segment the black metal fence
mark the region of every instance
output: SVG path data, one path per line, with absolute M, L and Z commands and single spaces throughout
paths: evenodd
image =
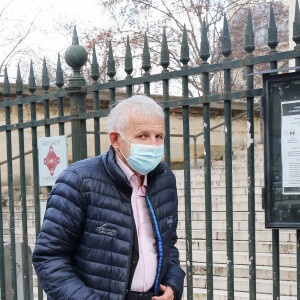
M 293 51 L 277 52 L 277 33 L 273 11 L 271 6 L 269 33 L 269 55 L 253 56 L 254 46 L 254 35 L 252 27 L 251 15 L 249 13 L 245 39 L 246 58 L 239 60 L 230 60 L 231 44 L 227 21 L 225 16 L 222 40 L 223 63 L 209 64 L 209 45 L 205 25 L 203 26 L 201 46 L 201 56 L 202 62 L 199 67 L 189 68 L 189 47 L 186 29 L 183 31 L 180 60 L 183 66 L 180 70 L 168 71 L 169 55 L 166 34 L 163 35 L 161 62 L 162 70 L 159 74 L 151 75 L 149 71 L 151 67 L 147 39 L 145 41 L 142 67 L 145 73 L 140 77 L 132 78 L 131 74 L 133 69 L 130 46 L 128 41 L 125 62 L 125 70 L 128 76 L 123 80 L 113 80 L 116 73 L 112 48 L 110 44 L 107 68 L 108 82 L 98 84 L 99 72 L 96 55 L 94 48 L 91 75 L 94 84 L 87 87 L 85 79 L 80 75 L 80 70 L 86 61 L 86 52 L 78 43 L 76 29 L 74 32 L 73 45 L 66 50 L 66 61 L 73 70 L 73 74 L 68 81 L 68 86 L 63 88 L 64 83 L 59 59 L 56 79 L 57 91 L 49 93 L 49 80 L 45 60 L 43 66 L 42 93 L 37 96 L 34 72 L 31 65 L 28 87 L 30 93 L 29 97 L 23 97 L 23 85 L 19 69 L 16 84 L 16 99 L 10 100 L 10 86 L 6 70 L 3 92 L 4 101 L 0 103 L 0 109 L 5 111 L 5 124 L 0 126 L 0 133 L 6 133 L 6 140 L 0 143 L 6 143 L 6 160 L 1 159 L 4 155 L 0 154 L 0 160 L 7 165 L 7 174 L 0 174 L 7 177 L 9 202 L 11 257 L 11 270 L 5 270 L 4 253 L 4 238 L 2 205 L 0 205 L 0 257 L 1 299 L 6 299 L 5 282 L 5 273 L 12 271 L 12 281 L 13 299 L 17 300 L 15 237 L 14 178 L 13 166 L 12 133 L 18 131 L 19 149 L 20 186 L 22 209 L 22 224 L 24 272 L 25 299 L 30 299 L 29 286 L 28 254 L 27 249 L 28 241 L 26 187 L 26 170 L 32 169 L 33 173 L 35 216 L 35 231 L 37 236 L 40 229 L 40 200 L 38 176 L 38 166 L 37 131 L 39 127 L 44 127 L 44 136 L 51 136 L 51 126 L 58 123 L 60 136 L 65 134 L 65 125 L 71 123 L 72 160 L 76 161 L 87 157 L 87 141 L 86 120 L 94 119 L 94 155 L 100 155 L 100 118 L 105 117 L 109 110 L 100 110 L 99 97 L 103 91 L 109 91 L 110 106 L 116 101 L 116 91 L 120 88 L 126 88 L 126 96 L 132 96 L 134 85 L 143 85 L 145 94 L 150 95 L 151 83 L 162 82 L 163 98 L 162 104 L 166 116 L 165 161 L 169 166 L 171 161 L 170 124 L 170 109 L 177 107 L 182 107 L 183 123 L 184 166 L 186 251 L 187 299 L 193 299 L 193 262 L 192 251 L 190 149 L 189 110 L 191 105 L 203 105 L 205 185 L 206 235 L 206 259 L 207 299 L 213 299 L 214 288 L 213 282 L 212 206 L 211 195 L 210 104 L 214 102 L 224 102 L 225 132 L 226 212 L 227 256 L 227 299 L 234 299 L 234 266 L 232 168 L 232 126 L 231 106 L 232 100 L 245 99 L 247 103 L 248 143 L 247 153 L 248 159 L 248 179 L 249 247 L 249 299 L 256 299 L 255 199 L 254 148 L 254 98 L 262 95 L 262 88 L 254 88 L 254 75 L 247 76 L 246 89 L 239 91 L 231 92 L 231 74 L 234 69 L 245 68 L 247 74 L 252 74 L 256 64 L 269 64 L 271 69 L 277 69 L 277 61 L 295 59 L 296 66 L 300 66 L 300 19 L 299 8 L 297 3 L 293 39 L 297 45 Z M 280 299 L 279 239 L 279 230 L 273 230 L 273 291 L 274 299 Z M 210 94 L 209 74 L 216 71 L 223 72 L 225 94 Z M 199 97 L 189 97 L 189 76 L 202 76 L 203 95 Z M 171 101 L 169 93 L 169 80 L 182 78 L 182 99 Z M 26 140 L 26 144 L 32 143 L 32 165 L 26 165 L 24 133 L 26 129 L 31 130 L 31 141 Z M 297 278 L 298 299 L 300 299 L 300 231 L 297 231 Z M 93 94 L 94 108 L 92 112 L 86 112 L 85 101 L 87 93 Z M 25 105 L 30 106 L 31 120 L 23 122 L 23 109 Z M 49 107 L 51 101 L 56 101 L 58 109 L 57 116 L 50 116 Z M 43 103 L 44 119 L 37 120 L 37 103 Z M 18 122 L 11 123 L 11 110 L 17 106 Z M 70 107 L 70 114 L 64 115 L 64 99 L 69 99 Z M 39 285 L 38 299 L 42 300 L 42 291 Z M 2 191 L 0 186 L 0 198 L 2 201 Z

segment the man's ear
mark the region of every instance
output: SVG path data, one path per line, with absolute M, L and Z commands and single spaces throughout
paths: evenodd
M 119 149 L 120 145 L 119 140 L 120 137 L 118 133 L 119 132 L 114 131 L 110 132 L 110 136 L 109 134 L 111 145 L 112 145 L 114 149 Z

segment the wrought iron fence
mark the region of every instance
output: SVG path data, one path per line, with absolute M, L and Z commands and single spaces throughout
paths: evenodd
M 186 28 L 183 32 L 180 59 L 182 66 L 181 70 L 169 71 L 169 55 L 165 31 L 163 37 L 161 60 L 162 72 L 151 76 L 149 71 L 151 67 L 147 38 L 145 38 L 142 67 L 144 71 L 143 76 L 132 78 L 133 67 L 129 41 L 127 43 L 125 66 L 127 77 L 123 80 L 114 80 L 116 73 L 112 47 L 110 43 L 107 68 L 108 82 L 98 84 L 99 72 L 95 48 L 93 52 L 92 73 L 93 84 L 87 87 L 85 79 L 80 75 L 80 70 L 86 61 L 86 51 L 79 45 L 76 30 L 74 31 L 73 45 L 66 50 L 66 61 L 73 70 L 73 74 L 68 81 L 68 86 L 63 88 L 64 82 L 59 57 L 57 68 L 56 81 L 57 91 L 49 93 L 49 80 L 46 63 L 43 64 L 42 93 L 35 95 L 36 86 L 33 68 L 31 64 L 28 88 L 30 93 L 29 97 L 23 97 L 23 85 L 19 68 L 17 74 L 16 89 L 17 99 L 10 100 L 10 86 L 6 69 L 3 92 L 4 101 L 0 103 L 0 109 L 5 111 L 5 124 L 0 126 L 0 133 L 6 133 L 6 159 L 10 222 L 11 262 L 11 270 L 5 270 L 3 216 L 2 205 L 0 205 L 0 259 L 1 299 L 6 299 L 5 282 L 5 273 L 11 271 L 12 279 L 13 300 L 17 300 L 15 237 L 14 182 L 12 140 L 12 133 L 17 131 L 19 139 L 19 153 L 20 183 L 22 210 L 22 224 L 24 272 L 25 299 L 30 300 L 29 285 L 28 256 L 27 249 L 28 241 L 26 187 L 26 169 L 32 168 L 33 176 L 35 215 L 35 234 L 40 232 L 40 200 L 38 176 L 38 165 L 37 132 L 38 128 L 44 127 L 44 136 L 51 136 L 51 125 L 59 124 L 59 135 L 65 134 L 65 124 L 71 124 L 72 160 L 76 161 L 87 157 L 87 138 L 86 121 L 90 119 L 94 120 L 94 155 L 100 155 L 100 119 L 108 114 L 108 109 L 100 109 L 99 96 L 104 91 L 109 91 L 110 106 L 116 101 L 116 89 L 125 87 L 127 96 L 132 96 L 134 85 L 143 85 L 145 94 L 150 95 L 151 83 L 162 82 L 163 98 L 162 104 L 166 115 L 165 122 L 166 133 L 165 144 L 165 161 L 169 166 L 171 162 L 170 123 L 170 109 L 177 107 L 182 107 L 183 125 L 185 209 L 187 293 L 187 299 L 193 299 L 193 265 L 192 246 L 190 148 L 189 110 L 191 105 L 203 105 L 205 186 L 206 234 L 206 259 L 207 299 L 213 299 L 214 288 L 213 283 L 213 271 L 212 216 L 210 136 L 212 129 L 210 125 L 210 104 L 214 102 L 224 102 L 226 193 L 227 272 L 227 299 L 234 299 L 234 266 L 232 170 L 232 130 L 231 101 L 238 99 L 246 99 L 249 145 L 247 149 L 248 165 L 249 261 L 249 299 L 256 299 L 255 199 L 254 148 L 254 97 L 262 96 L 262 88 L 254 88 L 253 75 L 247 76 L 246 90 L 231 92 L 231 71 L 238 68 L 244 68 L 247 74 L 252 74 L 255 65 L 266 63 L 270 64 L 270 69 L 276 69 L 278 61 L 295 59 L 296 65 L 300 66 L 300 19 L 299 8 L 297 3 L 294 25 L 294 33 L 295 49 L 291 51 L 277 52 L 277 33 L 273 11 L 271 6 L 269 33 L 269 43 L 270 50 L 269 55 L 253 56 L 254 46 L 254 36 L 250 13 L 248 17 L 245 39 L 245 50 L 247 54 L 244 59 L 230 60 L 231 48 L 230 38 L 226 16 L 224 20 L 222 46 L 223 62 L 216 64 L 209 64 L 209 45 L 205 24 L 202 31 L 201 54 L 202 63 L 199 67 L 189 68 L 189 48 Z M 279 239 L 279 230 L 274 229 L 273 234 L 273 291 L 274 299 L 280 299 Z M 210 94 L 209 74 L 216 71 L 223 72 L 225 94 Z M 189 76 L 202 76 L 203 95 L 199 97 L 189 97 Z M 180 78 L 182 82 L 182 96 L 180 100 L 171 100 L 169 93 L 169 80 Z M 32 159 L 32 166 L 26 165 L 24 133 L 26 129 L 31 129 Z M 298 299 L 300 299 L 300 231 L 297 230 L 297 265 Z M 94 111 L 86 112 L 85 101 L 87 93 L 93 94 Z M 58 115 L 50 118 L 49 101 L 57 101 Z M 23 122 L 23 105 L 30 105 L 31 120 Z M 36 103 L 43 103 L 44 119 L 37 120 Z M 17 106 L 18 122 L 11 123 L 11 110 Z M 64 99 L 70 99 L 70 114 L 64 115 Z M 42 299 L 42 291 L 39 284 L 38 300 Z M 2 203 L 2 185 L 0 185 L 0 198 Z

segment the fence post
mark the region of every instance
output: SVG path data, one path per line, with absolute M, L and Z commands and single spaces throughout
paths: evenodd
M 184 101 L 184 105 L 182 106 L 183 126 L 183 134 L 184 156 L 184 184 L 185 206 L 185 220 L 186 242 L 186 265 L 187 299 L 192 300 L 193 298 L 193 270 L 192 247 L 192 229 L 191 206 L 191 187 L 190 164 L 190 136 L 189 117 L 188 92 L 188 76 L 182 76 L 182 93 Z M 188 69 L 188 62 L 190 61 L 188 40 L 186 28 L 184 25 L 183 31 L 181 49 L 181 54 L 180 61 L 182 64 L 182 69 L 184 70 Z
M 233 252 L 234 254 L 233 243 L 233 203 L 232 180 L 232 120 L 231 102 L 229 99 L 224 101 L 224 108 L 225 130 L 225 169 L 226 191 L 226 226 L 227 248 L 227 300 L 234 300 L 234 259 Z M 222 40 L 222 53 L 224 57 L 224 61 L 230 61 L 229 57 L 231 53 L 231 43 L 228 24 L 227 19 L 225 14 L 224 16 L 224 20 Z M 231 93 L 231 69 L 224 69 L 224 81 L 225 93 Z
M 66 51 L 65 56 L 65 60 L 68 65 L 73 69 L 73 73 L 71 77 L 68 81 L 68 87 L 65 89 L 69 92 L 70 102 L 71 125 L 72 139 L 72 158 L 73 162 L 86 158 L 87 158 L 87 148 L 86 125 L 86 121 L 82 114 L 86 112 L 86 107 L 85 103 L 86 97 L 86 83 L 85 79 L 81 76 L 80 71 L 82 66 L 84 66 L 87 60 L 87 52 L 83 47 L 79 45 L 77 33 L 75 26 L 74 31 L 72 44 Z

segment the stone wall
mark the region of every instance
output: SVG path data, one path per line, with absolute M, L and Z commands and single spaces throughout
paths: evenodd
M 171 161 L 173 169 L 183 169 L 183 148 L 182 137 L 175 137 L 171 134 L 183 135 L 182 108 L 176 108 L 171 110 L 170 119 L 171 141 Z M 224 144 L 225 140 L 224 133 L 224 125 L 211 132 L 211 155 L 212 159 L 221 159 L 224 154 Z M 232 122 L 232 140 L 235 147 L 246 145 L 247 133 L 247 126 L 246 117 L 241 118 Z M 203 113 L 201 105 L 196 107 L 190 107 L 190 134 L 195 135 L 203 131 Z M 224 122 L 224 103 L 211 103 L 211 127 Z M 101 118 L 100 122 L 101 140 L 101 152 L 106 152 L 110 144 L 108 135 L 106 133 L 106 118 Z M 246 107 L 244 101 L 232 101 L 232 115 L 233 117 L 245 112 Z M 0 162 L 5 161 L 7 153 L 6 146 L 6 136 L 5 132 L 0 132 Z M 26 179 L 28 185 L 32 185 L 32 159 L 31 154 L 26 156 Z M 65 123 L 65 134 L 69 135 L 68 142 L 68 154 L 69 162 L 72 162 L 72 153 L 71 128 L 70 123 Z M 12 152 L 13 156 L 19 155 L 18 130 L 12 131 Z M 25 140 L 25 152 L 32 150 L 31 133 L 31 129 L 29 128 L 24 130 Z M 203 158 L 203 135 L 197 139 L 196 147 L 198 160 Z M 260 121 L 258 111 L 255 114 L 255 137 L 256 141 L 260 141 Z M 88 157 L 94 156 L 94 139 L 93 134 L 88 134 Z M 19 161 L 15 159 L 13 163 L 14 175 L 14 184 L 19 185 Z M 54 117 L 58 116 L 57 100 L 50 100 L 50 117 Z M 101 109 L 108 109 L 108 94 L 105 92 L 101 92 L 100 97 Z M 7 164 L 1 165 L 2 181 L 2 185 L 7 185 Z M 44 119 L 44 112 L 42 103 L 37 103 L 37 120 Z M 11 112 L 11 124 L 17 123 L 18 117 L 17 107 L 12 107 Z M 30 121 L 30 107 L 27 103 L 24 107 L 24 122 Z M 92 111 L 93 107 L 92 95 L 88 95 L 86 103 L 87 111 Z M 194 163 L 194 141 L 191 137 L 190 151 L 192 166 Z M 5 113 L 4 109 L 0 109 L 0 126 L 5 125 Z M 58 125 L 51 125 L 51 136 L 59 135 Z M 65 115 L 68 115 L 70 112 L 68 99 L 64 99 L 64 105 Z M 87 131 L 93 131 L 94 128 L 93 119 L 87 120 Z M 45 137 L 45 132 L 44 127 L 38 127 L 38 137 Z M 120 92 L 116 99 L 124 99 L 126 96 Z M 161 102 L 161 96 L 153 96 L 157 101 Z M 0 92 L 0 102 L 3 99 Z M 16 96 L 12 94 L 12 99 Z

